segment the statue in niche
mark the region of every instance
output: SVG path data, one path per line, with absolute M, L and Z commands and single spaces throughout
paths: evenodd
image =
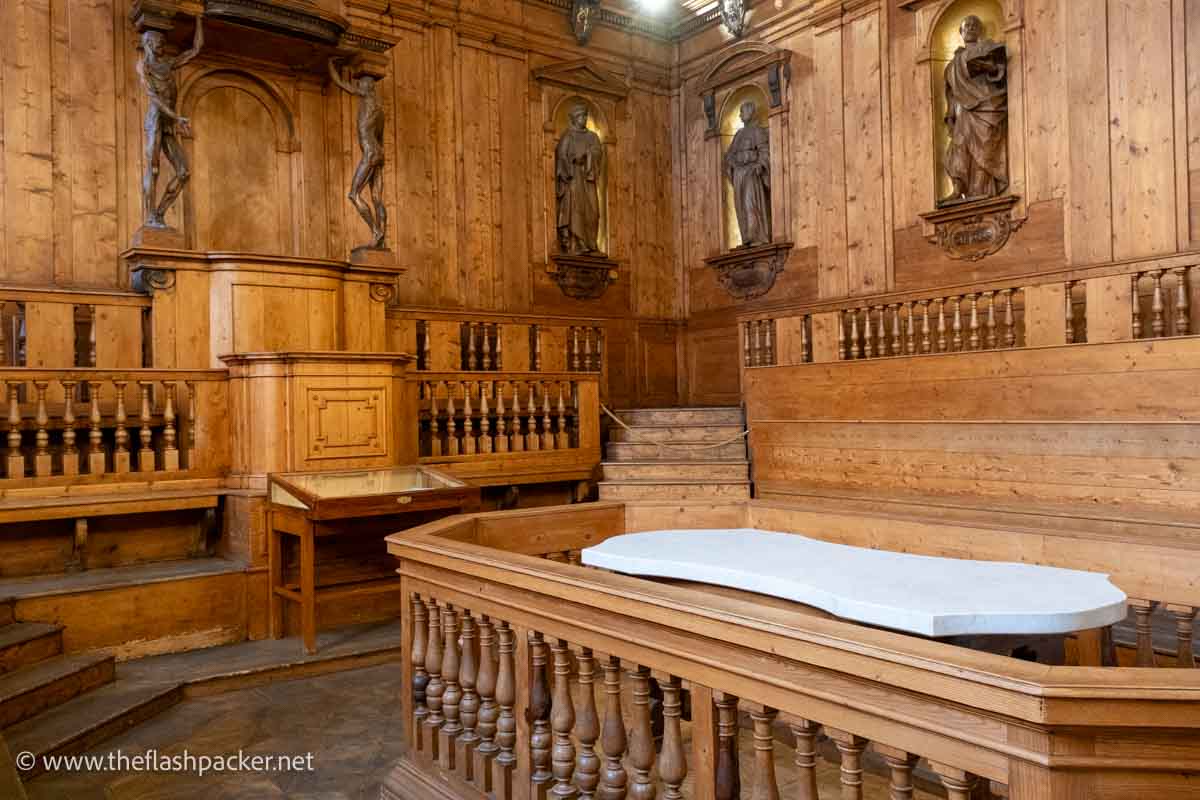
M 945 88 L 947 107 L 945 121 L 949 128 L 950 140 L 945 155 L 944 170 L 953 183 L 952 193 L 940 201 L 939 206 L 966 201 L 990 198 L 1002 195 L 1009 185 L 1007 154 L 1007 94 L 1005 45 L 983 37 L 984 27 L 979 17 L 970 14 L 961 22 L 960 29 L 963 43 L 945 69 Z
M 600 213 L 598 183 L 603 166 L 604 152 L 599 136 L 587 129 L 588 113 L 587 107 L 581 103 L 573 106 L 569 114 L 569 126 L 557 144 L 555 162 L 557 209 L 557 227 L 560 251 L 567 255 L 601 255 L 598 244 Z
M 770 181 L 769 131 L 755 122 L 757 107 L 753 101 L 745 101 L 740 108 L 740 116 L 744 125 L 736 134 L 724 158 L 725 172 L 733 186 L 733 200 L 743 247 L 767 244 L 772 240 Z
M 339 73 L 335 59 L 331 59 L 328 64 L 330 76 L 334 84 L 343 90 L 358 97 L 357 130 L 361 158 L 353 176 L 348 197 L 372 233 L 372 242 L 355 250 L 386 250 L 387 214 L 383 192 L 385 153 L 383 137 L 385 120 L 385 110 L 376 92 L 377 77 L 364 73 L 359 75 L 353 83 L 347 81 Z M 367 203 L 361 195 L 369 186 L 372 203 Z
M 594 21 L 600 0 L 573 0 L 571 14 L 571 27 L 579 45 L 586 45 L 589 41 L 594 25 Z
M 190 168 L 179 136 L 191 136 L 190 121 L 175 110 L 178 97 L 177 71 L 198 56 L 204 42 L 202 17 L 197 16 L 193 44 L 190 49 L 173 58 L 164 55 L 165 36 L 158 30 L 144 30 L 141 38 L 143 54 L 137 65 L 137 71 L 149 101 L 143 127 L 145 164 L 142 185 L 144 226 L 149 228 L 166 229 L 165 216 L 190 179 Z M 162 155 L 172 164 L 174 174 L 161 199 L 157 199 L 157 187 Z

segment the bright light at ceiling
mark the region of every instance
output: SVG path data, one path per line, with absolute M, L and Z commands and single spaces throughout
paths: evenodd
M 640 0 L 640 5 L 643 10 L 649 13 L 658 13 L 664 11 L 667 7 L 669 3 L 669 0 Z

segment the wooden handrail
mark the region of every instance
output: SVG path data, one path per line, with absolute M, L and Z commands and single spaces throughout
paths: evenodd
M 53 369 L 21 367 L 0 367 L 0 381 L 67 380 L 75 381 L 125 379 L 131 380 L 184 381 L 207 382 L 228 380 L 228 370 L 220 369 L 127 369 L 81 368 Z

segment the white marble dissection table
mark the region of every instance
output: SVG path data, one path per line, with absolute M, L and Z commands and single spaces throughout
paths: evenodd
M 796 534 L 747 529 L 667 530 L 619 535 L 582 551 L 583 564 L 629 574 L 709 583 L 779 597 L 812 606 L 845 619 L 930 637 L 1006 634 L 1060 634 L 1105 626 L 1126 619 L 1126 595 L 1103 574 L 1020 563 L 990 562 L 915 555 L 830 543 Z

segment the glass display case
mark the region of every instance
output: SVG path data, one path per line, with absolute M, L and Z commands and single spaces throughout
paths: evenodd
M 478 510 L 479 488 L 434 469 L 417 465 L 323 472 L 272 473 L 268 477 L 268 549 L 271 592 L 270 627 L 273 638 L 284 636 L 284 603 L 295 603 L 299 606 L 301 634 L 306 652 L 316 653 L 317 606 L 321 602 L 366 597 L 373 594 L 396 591 L 399 580 L 382 541 L 383 536 L 425 523 L 435 516 Z M 318 553 L 318 541 L 331 537 L 355 538 L 360 541 L 352 559 L 334 545 L 323 548 L 328 574 L 321 575 L 322 559 Z M 368 545 L 378 538 L 378 559 Z M 368 548 L 364 558 L 361 541 L 365 538 Z M 357 568 L 348 571 L 348 562 Z

